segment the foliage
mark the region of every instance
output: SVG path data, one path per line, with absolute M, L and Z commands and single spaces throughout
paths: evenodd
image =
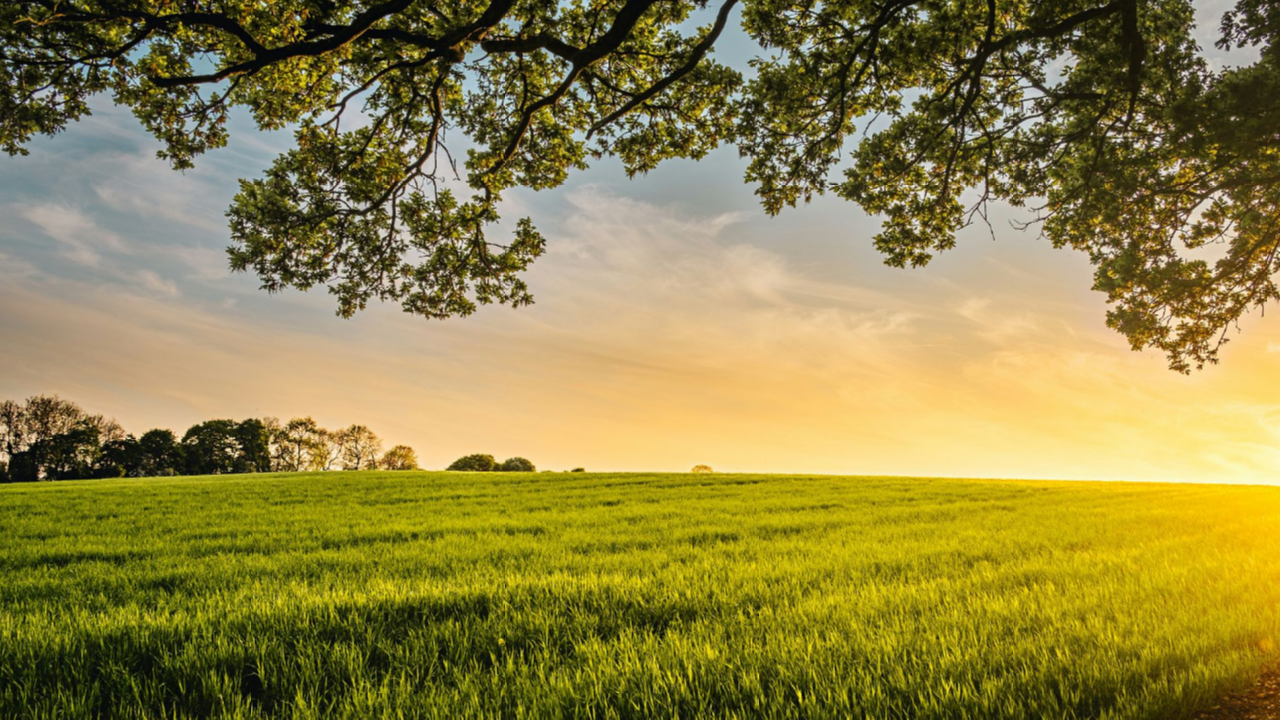
M 58 488 L 42 485 L 0 487 L 6 538 L 0 554 L 0 717 L 76 718 L 199 717 L 671 717 L 991 719 L 1058 718 L 1191 718 L 1275 659 L 1280 620 L 1280 490 L 1263 487 L 765 476 L 610 475 L 506 477 L 335 472 L 320 484 L 291 475 L 170 480 L 111 480 Z
M 342 463 L 343 469 L 357 471 L 377 468 L 380 455 L 382 451 L 382 442 L 375 433 L 365 425 L 352 425 L 340 432 L 342 451 Z M 416 458 L 414 458 L 411 467 L 398 469 L 416 469 Z
M 14 479 L 21 482 L 40 480 L 59 480 L 92 477 L 93 470 L 98 464 L 101 450 L 99 429 L 90 420 L 82 419 L 69 429 L 35 441 L 26 450 L 15 453 L 11 458 L 11 463 L 15 469 Z
M 710 473 L 715 472 L 711 466 L 703 464 L 699 464 L 694 466 L 691 470 L 691 472 L 697 474 L 706 473 Z
M 227 142 L 229 110 L 246 107 L 262 129 L 292 128 L 296 143 L 259 178 L 243 181 L 230 209 L 232 268 L 255 271 L 268 291 L 326 285 L 347 317 L 374 300 L 396 300 L 409 312 L 435 318 L 469 314 L 482 303 L 526 304 L 532 300 L 521 275 L 546 244 L 527 217 L 510 224 L 510 238 L 490 238 L 505 191 L 556 187 L 591 158 L 613 156 L 633 175 L 670 158 L 698 158 L 725 142 L 751 160 L 746 175 L 769 213 L 832 192 L 885 219 L 875 243 L 893 266 L 923 266 L 997 200 L 1027 207 L 1049 242 L 1086 253 L 1096 268 L 1094 285 L 1114 305 L 1107 321 L 1138 347 L 1160 348 L 1179 371 L 1214 360 L 1226 330 L 1250 308 L 1278 299 L 1274 277 L 1280 264 L 1280 140 L 1273 131 L 1280 119 L 1280 10 L 1266 0 L 1239 0 L 1221 22 L 1220 47 L 1259 49 L 1255 62 L 1211 67 L 1193 38 L 1193 12 L 1188 0 L 841 0 L 789 2 L 742 0 L 742 29 L 761 49 L 748 78 L 710 57 L 739 0 L 612 0 L 590 3 L 441 3 L 400 0 L 179 1 L 12 0 L 0 6 L 0 148 L 20 154 L 34 134 L 54 134 L 89 112 L 89 97 L 104 92 L 133 110 L 177 169 Z M 1224 256 L 1212 264 L 1185 252 L 1217 241 Z M 468 148 L 461 163 L 449 149 Z
M 20 483 L 35 482 L 41 479 L 42 470 L 38 462 L 37 456 L 30 450 L 24 450 L 13 453 L 10 457 L 8 465 L 8 474 L 10 482 Z
M 320 470 L 324 468 L 328 456 L 326 431 L 311 417 L 292 419 L 284 426 L 278 439 L 275 469 L 295 472 Z
M 54 437 L 92 427 L 101 442 L 121 440 L 126 436 L 117 422 L 99 415 L 90 415 L 73 402 L 62 399 L 56 395 L 32 396 L 22 403 L 10 400 L 0 402 L 0 460 L 7 460 L 38 445 L 40 449 L 33 455 L 28 455 L 26 460 L 35 460 L 38 475 L 44 475 L 43 461 L 38 458 L 53 451 Z
M 575 467 L 577 468 L 573 468 L 570 472 L 577 473 L 581 473 L 585 472 L 585 469 L 581 467 Z
M 345 452 L 345 445 L 347 441 L 345 430 L 331 430 L 319 428 L 317 436 L 317 449 L 313 469 L 327 471 L 339 468 Z
M 0 401 L 0 455 L 6 460 L 24 449 L 28 446 L 26 435 L 27 431 L 26 410 L 24 405 L 11 400 Z
M 10 400 L 7 404 L 15 407 L 5 410 L 2 417 L 15 419 L 13 425 L 6 430 L 8 450 L 12 452 L 22 450 L 43 441 L 47 441 L 56 435 L 69 432 L 89 416 L 76 404 L 54 395 L 50 396 L 41 395 L 28 398 L 20 407 Z
M 396 445 L 387 451 L 383 456 L 379 464 L 382 469 L 396 471 L 406 471 L 419 469 L 416 454 L 412 448 L 404 445 Z
M 241 473 L 266 472 L 272 469 L 271 445 L 272 439 L 270 428 L 262 419 L 250 418 L 237 423 L 233 433 L 237 447 L 237 454 L 233 466 L 233 472 Z
M 356 424 L 339 431 L 327 431 L 310 418 L 297 418 L 282 426 L 277 419 L 211 420 L 190 427 L 180 443 L 172 430 L 154 428 L 137 438 L 128 434 L 113 420 L 84 412 L 77 404 L 52 396 L 37 396 L 22 402 L 0 401 L 0 483 L 96 478 L 172 476 L 186 474 L 231 474 L 276 471 L 329 470 L 340 466 L 355 470 L 377 468 L 382 443 L 368 427 Z M 411 448 L 399 446 L 386 456 L 400 469 L 417 469 L 417 461 Z
M 513 457 L 505 460 L 493 469 L 504 472 L 535 472 L 537 467 L 528 459 L 521 457 Z
M 234 420 L 223 419 L 205 421 L 189 428 L 182 438 L 186 474 L 203 475 L 234 473 L 240 463 L 241 451 L 237 436 L 238 425 Z
M 143 434 L 141 438 L 135 438 L 131 435 L 119 440 L 111 440 L 103 443 L 97 466 L 92 476 L 100 478 L 170 476 L 181 474 L 186 470 L 186 456 L 184 446 L 180 444 L 172 431 L 165 429 L 155 429 Z M 211 441 L 206 428 L 191 434 L 202 436 L 199 440 L 193 440 L 193 465 L 203 467 L 215 462 L 203 456 Z M 249 472 L 243 453 L 237 452 L 236 458 L 230 463 L 231 472 Z M 234 435 L 239 439 L 240 435 L 238 431 Z M 237 428 L 244 427 L 242 422 Z
M 487 454 L 473 454 L 459 458 L 445 469 L 449 471 L 480 472 L 489 472 L 494 470 L 496 466 L 495 458 L 491 455 Z
M 139 462 L 138 475 L 146 477 L 151 476 L 168 476 L 180 474 L 185 465 L 184 450 L 172 431 L 165 429 L 153 429 L 143 434 L 139 439 Z
M 100 478 L 139 477 L 142 460 L 141 447 L 137 439 L 130 435 L 121 440 L 111 440 L 102 444 L 97 467 L 93 475 Z
M 33 446 L 31 452 L 41 457 L 40 463 L 44 466 L 47 478 L 55 480 L 92 477 L 93 469 L 98 463 L 101 450 L 101 434 L 99 429 L 92 421 L 82 421 L 70 431 L 58 434 Z

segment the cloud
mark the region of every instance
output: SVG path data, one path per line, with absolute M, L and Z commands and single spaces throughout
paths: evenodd
M 78 264 L 91 267 L 103 266 L 103 252 L 123 253 L 128 251 L 127 245 L 120 237 L 96 224 L 93 219 L 78 209 L 58 204 L 47 203 L 32 206 L 21 210 L 21 216 L 38 227 L 44 234 L 60 244 L 60 254 Z
M 174 259 L 181 265 L 187 278 L 206 281 L 220 280 L 230 275 L 227 257 L 225 250 L 210 247 L 193 245 L 174 245 L 156 249 L 158 253 Z
M 0 251 L 0 277 L 13 281 L 36 277 L 40 274 L 37 268 L 30 263 L 22 259 Z
M 138 286 L 154 294 L 166 297 L 174 298 L 178 297 L 180 293 L 174 282 L 163 278 L 153 271 L 144 269 L 138 271 L 136 277 Z
M 623 312 L 718 325 L 728 322 L 745 326 L 743 312 L 760 311 L 815 318 L 831 310 L 853 314 L 877 313 L 887 305 L 885 295 L 849 283 L 838 285 L 813 280 L 777 252 L 735 240 L 731 230 L 745 218 L 741 213 L 727 213 L 704 217 L 687 216 L 663 207 L 609 195 L 591 187 L 568 194 L 571 210 L 551 250 L 535 272 L 535 282 L 551 284 L 547 303 L 583 308 L 585 301 L 608 303 Z
M 226 191 L 234 186 L 230 179 L 215 171 L 202 168 L 179 174 L 162 161 L 150 155 L 130 153 L 110 153 L 95 157 L 94 162 L 100 166 L 107 163 L 112 169 L 111 176 L 94 183 L 93 190 L 99 200 L 112 209 L 133 215 L 147 222 L 162 220 L 169 224 L 177 223 L 213 233 L 225 233 L 226 225 L 223 213 L 230 194 Z
M 580 355 L 582 361 L 596 368 L 608 358 L 626 358 L 627 363 L 650 374 L 649 382 L 660 384 L 668 373 L 699 371 L 719 373 L 708 381 L 713 386 L 737 385 L 749 394 L 753 375 L 775 376 L 784 367 L 806 367 L 808 371 L 835 372 L 842 377 L 863 376 L 890 360 L 889 345 L 919 343 L 913 309 L 890 305 L 881 294 L 849 284 L 838 286 L 812 280 L 779 253 L 735 240 L 733 229 L 743 218 L 736 214 L 692 216 L 588 188 L 569 193 L 570 211 L 555 233 L 556 241 L 530 278 L 539 302 L 527 314 L 540 322 L 526 329 L 529 344 L 546 345 L 561 357 Z M 518 323 L 510 322 L 507 332 L 520 331 Z

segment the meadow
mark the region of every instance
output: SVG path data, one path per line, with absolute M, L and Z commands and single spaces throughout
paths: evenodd
M 0 718 L 374 717 L 1182 718 L 1249 682 L 1276 657 L 1280 632 L 1280 488 L 765 475 L 336 472 L 332 473 L 71 482 L 0 486 Z

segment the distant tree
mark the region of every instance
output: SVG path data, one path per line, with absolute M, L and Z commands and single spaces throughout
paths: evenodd
M 406 445 L 395 445 L 383 455 L 380 464 L 381 468 L 385 470 L 418 470 L 418 462 L 414 450 Z
M 0 401 L 0 482 L 34 481 L 72 478 L 326 470 L 341 467 L 352 470 L 377 468 L 380 464 L 381 441 L 366 425 L 352 425 L 335 433 L 323 429 L 310 417 L 296 418 L 283 425 L 276 418 L 251 418 L 238 422 L 227 419 L 210 420 L 191 426 L 179 442 L 172 430 L 154 429 L 137 438 L 127 434 L 117 421 L 101 415 L 88 415 L 75 403 L 53 396 L 39 395 L 22 402 Z M 396 469 L 417 469 L 417 460 L 411 448 L 398 445 L 381 458 L 381 462 Z
M 267 435 L 270 458 L 269 470 L 273 472 L 284 472 L 286 459 L 285 431 L 284 426 L 277 418 L 267 417 L 262 420 Z
M 360 470 L 376 468 L 382 449 L 382 442 L 375 433 L 366 426 L 362 425 L 353 425 L 343 430 L 343 446 L 342 465 L 345 470 Z
M 116 421 L 100 415 L 89 415 L 75 403 L 56 396 L 41 395 L 28 398 L 25 402 L 5 401 L 0 404 L 0 460 L 7 460 L 17 453 L 27 450 L 37 443 L 50 440 L 56 435 L 69 433 L 83 425 L 95 427 L 102 442 L 123 439 L 126 434 Z
M 101 451 L 96 476 L 102 478 L 127 477 L 136 477 L 141 474 L 142 454 L 139 441 L 131 435 L 121 439 L 108 440 L 102 443 Z
M 32 445 L 29 451 L 38 468 L 39 478 L 47 480 L 63 480 L 93 478 L 100 459 L 101 447 L 98 428 L 90 421 L 83 420 L 66 432 L 58 433 L 49 438 L 40 440 Z
M 115 419 L 106 417 L 102 415 L 86 415 L 81 422 L 93 427 L 97 430 L 100 441 L 104 444 L 108 442 L 124 440 L 128 435 L 123 428 Z
M 59 480 L 91 477 L 97 464 L 101 449 L 98 443 L 96 429 L 87 423 L 83 423 L 65 432 L 38 440 L 25 449 L 14 453 L 9 459 L 9 472 L 14 482 L 31 482 L 41 480 Z
M 235 421 L 223 419 L 206 421 L 191 427 L 184 435 L 182 442 L 185 468 L 187 474 L 200 475 L 225 474 L 235 472 L 237 459 L 240 454 L 240 447 L 236 437 L 236 430 L 238 425 Z
M 533 463 L 527 459 L 522 457 L 512 457 L 504 461 L 495 468 L 497 471 L 508 472 L 535 472 L 536 469 Z
M 270 430 L 263 420 L 251 418 L 242 421 L 236 425 L 234 432 L 235 439 L 238 446 L 238 452 L 234 465 L 234 473 L 270 472 L 272 463 Z
M 279 449 L 277 459 L 279 470 L 287 472 L 297 472 L 323 469 L 326 447 L 323 431 L 312 417 L 291 419 L 283 428 L 278 441 Z
M 0 456 L 6 461 L 15 454 L 28 448 L 27 437 L 26 409 L 23 404 L 10 400 L 0 401 Z
M 693 473 L 710 473 L 714 472 L 713 468 L 707 465 L 700 464 L 694 466 L 691 471 Z
M 8 464 L 9 481 L 22 483 L 29 482 L 35 482 L 41 479 L 41 468 L 31 449 L 16 451 L 11 457 Z
M 57 435 L 71 432 L 82 421 L 89 417 L 76 403 L 62 399 L 56 395 L 49 396 L 41 395 L 30 398 L 26 401 L 23 415 L 25 420 L 26 438 L 29 446 L 44 440 L 48 440 Z
M 348 440 L 347 434 L 345 429 L 333 431 L 319 427 L 316 463 L 317 469 L 325 471 L 335 470 L 341 466 Z
M 577 468 L 573 468 L 570 472 L 577 473 L 581 473 L 585 472 L 585 469 L 581 467 L 575 467 Z
M 446 470 L 451 471 L 488 472 L 494 470 L 496 466 L 496 462 L 493 456 L 488 454 L 472 454 L 460 458 L 452 463 Z
M 170 429 L 153 429 L 143 434 L 138 440 L 139 452 L 139 464 L 138 475 L 144 477 L 169 476 L 181 474 L 185 468 L 184 448 Z

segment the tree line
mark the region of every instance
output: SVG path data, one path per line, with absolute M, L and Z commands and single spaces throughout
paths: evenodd
M 273 472 L 345 470 L 412 470 L 418 467 L 414 449 L 401 444 L 384 451 L 381 439 L 367 426 L 356 424 L 337 430 L 325 429 L 309 416 L 282 422 L 274 418 L 224 419 L 207 420 L 190 427 L 180 439 L 169 429 L 152 429 L 139 436 L 128 434 L 116 420 L 86 412 L 75 403 L 58 397 L 41 395 L 19 402 L 8 400 L 0 403 L 0 482 Z

